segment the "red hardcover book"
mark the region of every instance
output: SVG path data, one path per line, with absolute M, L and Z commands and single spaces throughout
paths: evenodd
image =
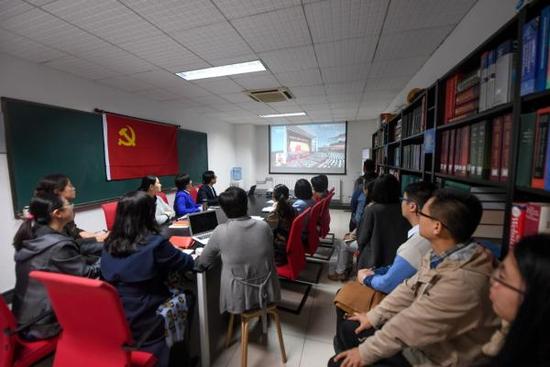
M 445 173 L 446 169 L 447 153 L 447 131 L 443 131 L 441 137 L 441 143 L 440 141 L 441 147 L 439 159 L 439 172 L 444 173 Z
M 470 145 L 470 126 L 468 125 L 459 130 L 460 132 L 460 160 L 459 169 L 456 174 L 459 176 L 467 176 L 467 171 L 469 155 L 470 148 L 469 143 Z
M 512 247 L 524 237 L 525 233 L 525 220 L 527 208 L 527 203 L 513 203 L 511 211 L 510 234 L 510 247 Z
M 448 152 L 449 156 L 447 166 L 447 174 L 451 175 L 454 174 L 455 162 L 455 158 L 456 158 L 455 154 L 456 138 L 456 130 L 454 129 L 449 131 L 449 145 Z
M 530 202 L 527 206 L 526 214 L 525 219 L 525 226 L 524 235 L 527 236 L 534 235 L 540 233 L 548 233 L 550 224 L 549 222 L 550 208 L 550 203 L 544 203 Z
M 450 148 L 454 150 L 453 169 L 453 173 L 454 175 L 458 175 L 460 171 L 461 161 L 461 151 L 462 137 L 461 130 L 456 128 L 455 133 L 455 143 L 454 147 Z
M 477 112 L 479 104 L 479 100 L 476 99 L 456 107 L 454 111 L 454 115 L 458 118 L 464 115 Z
M 549 117 L 550 108 L 537 110 L 537 118 L 535 130 L 535 139 L 533 159 L 533 165 L 531 185 L 534 188 L 544 189 L 545 168 L 546 160 L 546 150 L 548 139 Z
M 502 117 L 503 122 L 502 123 L 502 156 L 500 164 L 500 181 L 507 181 L 509 177 L 510 153 L 511 144 L 512 136 L 512 113 L 506 115 Z
M 493 120 L 492 125 L 492 129 L 491 154 L 491 165 L 490 180 L 495 181 L 500 181 L 501 168 L 502 142 L 503 117 L 499 116 Z
M 444 120 L 447 124 L 454 116 L 455 105 L 456 93 L 456 88 L 458 81 L 459 75 L 455 74 L 446 81 L 446 88 L 445 93 L 446 91 L 445 108 L 445 118 Z
M 460 106 L 466 103 L 471 102 L 479 98 L 479 84 L 478 84 L 469 88 L 464 91 L 457 94 L 456 97 L 455 102 L 456 106 Z

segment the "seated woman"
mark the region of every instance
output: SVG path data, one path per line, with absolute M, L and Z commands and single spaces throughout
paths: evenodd
M 165 283 L 169 273 L 174 272 L 192 270 L 194 263 L 192 257 L 174 248 L 167 239 L 160 235 L 158 226 L 154 218 L 155 214 L 155 201 L 148 195 L 141 191 L 125 194 L 118 203 L 115 221 L 111 232 L 105 243 L 105 247 L 101 259 L 101 269 L 103 278 L 117 288 L 134 339 L 138 340 L 146 333 L 153 330 L 141 348 L 156 355 L 159 360 L 158 366 L 168 366 L 169 360 L 169 350 L 165 341 L 164 319 L 156 313 L 160 305 L 170 298 L 171 294 Z
M 52 312 L 50 315 L 34 323 L 29 327 L 21 331 L 20 336 L 29 340 L 45 339 L 57 335 L 60 331 L 60 327 L 53 312 L 46 289 L 37 281 L 29 278 L 29 273 L 36 269 L 47 271 L 94 278 L 99 276 L 99 264 L 87 265 L 85 260 L 81 255 L 78 246 L 72 238 L 66 235 L 64 229 L 67 224 L 73 221 L 74 217 L 73 206 L 66 199 L 51 193 L 40 193 L 31 199 L 30 210 L 31 218 L 27 219 L 22 223 L 13 240 L 13 245 L 16 251 L 15 258 L 16 283 L 13 304 L 13 311 L 19 325 L 27 324 L 45 312 Z
M 311 185 L 313 188 L 313 198 L 316 202 L 317 201 L 321 200 L 328 196 L 328 178 L 326 175 L 322 174 L 318 175 L 311 178 Z
M 154 176 L 146 176 L 142 178 L 141 186 L 137 189 L 147 193 L 150 197 L 155 198 L 155 214 L 154 216 L 157 223 L 161 225 L 168 223 L 174 218 L 175 212 L 170 208 L 168 204 L 163 201 L 157 194 L 160 192 L 162 187 L 158 177 Z
M 364 211 L 360 224 L 357 230 L 357 242 L 360 253 L 358 261 L 358 269 L 375 268 L 391 265 L 396 254 L 398 246 L 406 241 L 408 231 L 411 227 L 407 220 L 401 215 L 400 192 L 400 183 L 392 174 L 386 174 L 377 178 L 374 182 L 372 191 L 369 195 L 374 204 L 367 206 Z
M 294 191 L 294 195 L 297 199 L 292 205 L 298 214 L 302 212 L 309 207 L 314 206 L 315 202 L 312 197 L 313 196 L 311 184 L 305 179 L 299 179 L 295 184 Z
M 275 264 L 278 266 L 286 265 L 287 261 L 287 257 L 286 248 L 292 222 L 295 216 L 294 210 L 288 201 L 289 197 L 289 190 L 287 186 L 280 184 L 274 187 L 272 196 L 274 201 L 276 204 L 275 210 L 268 214 L 266 221 L 270 226 L 273 232 L 273 240 Z
M 214 171 L 209 170 L 204 172 L 202 176 L 202 186 L 198 189 L 197 202 L 202 205 L 205 204 L 209 206 L 218 205 L 218 197 L 215 190 L 213 186 L 217 181 L 217 177 Z
M 80 249 L 81 254 L 85 255 L 89 262 L 95 262 L 101 254 L 104 240 L 109 233 L 102 231 L 94 233 L 86 231 L 77 227 L 74 220 L 66 224 L 63 230 L 64 234 L 74 239 Z M 38 195 L 46 193 L 60 196 L 69 202 L 73 202 L 76 197 L 76 190 L 68 176 L 61 174 L 52 174 L 42 178 L 35 189 L 34 195 Z
M 220 292 L 220 313 L 227 312 L 237 314 L 260 307 L 260 297 L 264 297 L 265 305 L 280 301 L 280 286 L 274 263 L 273 236 L 271 229 L 267 223 L 253 219 L 247 215 L 247 207 L 248 201 L 247 194 L 243 189 L 236 187 L 230 187 L 218 197 L 222 209 L 228 218 L 228 221 L 217 226 L 213 232 L 207 245 L 197 261 L 199 271 L 203 270 L 217 263 L 219 257 L 222 265 Z
M 201 209 L 201 204 L 197 205 L 191 196 L 190 191 L 192 188 L 192 182 L 188 174 L 184 173 L 185 174 L 178 175 L 175 180 L 175 184 L 178 190 L 175 196 L 174 207 L 177 218 L 185 215 L 191 213 L 199 212 Z
M 503 321 L 503 326 L 482 349 L 485 355 L 489 356 L 490 360 L 476 364 L 476 366 L 506 367 L 519 366 L 547 366 L 550 359 L 548 328 L 550 324 L 550 235 L 538 235 L 522 239 L 506 257 L 493 274 L 491 278 L 490 298 L 495 312 Z

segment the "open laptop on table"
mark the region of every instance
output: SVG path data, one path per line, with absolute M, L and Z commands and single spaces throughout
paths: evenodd
M 216 211 L 212 210 L 201 212 L 188 215 L 189 223 L 189 230 L 191 235 L 194 240 L 203 245 L 207 244 L 212 233 L 215 228 L 218 224 L 217 216 L 216 215 Z

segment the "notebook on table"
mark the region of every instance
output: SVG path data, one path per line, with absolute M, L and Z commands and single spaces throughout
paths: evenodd
M 208 210 L 210 211 L 206 211 L 198 213 L 190 214 L 188 218 L 189 220 L 189 230 L 191 235 L 193 239 L 203 245 L 207 244 L 213 231 L 218 224 L 217 216 L 216 215 L 216 211 Z

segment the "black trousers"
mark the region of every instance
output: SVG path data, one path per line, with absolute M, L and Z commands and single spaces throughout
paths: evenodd
M 376 331 L 374 328 L 368 329 L 358 334 L 355 333 L 355 329 L 359 326 L 359 323 L 355 321 L 345 320 L 344 317 L 345 313 L 338 308 L 336 308 L 337 318 L 337 333 L 334 339 L 334 347 L 336 354 L 349 349 L 355 348 L 367 338 L 373 335 Z M 383 367 L 411 367 L 410 363 L 406 360 L 402 354 L 399 353 L 391 357 L 381 360 L 370 366 Z M 341 365 L 341 361 L 335 363 L 332 357 L 328 362 L 327 367 L 338 367 Z

